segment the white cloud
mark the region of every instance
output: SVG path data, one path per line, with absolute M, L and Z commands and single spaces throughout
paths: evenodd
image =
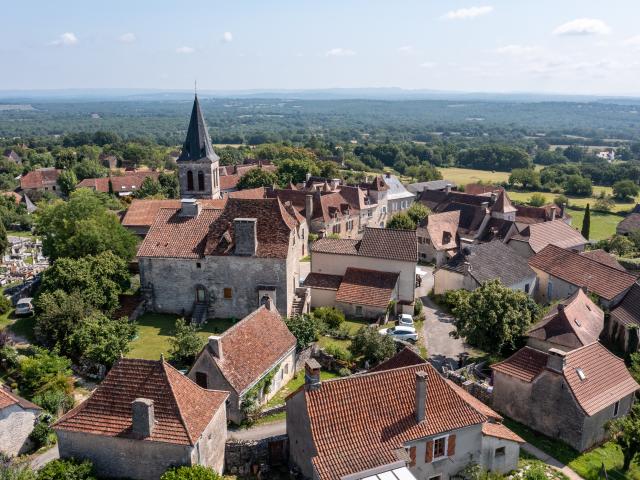
M 118 40 L 122 43 L 132 43 L 136 41 L 136 37 L 134 33 L 129 32 L 123 34 L 118 37 Z
M 356 52 L 350 49 L 343 48 L 339 47 L 326 51 L 325 56 L 334 56 L 339 57 L 352 56 L 356 55 Z
M 622 45 L 635 48 L 640 48 L 640 35 L 637 35 L 632 37 L 625 39 Z
M 472 6 L 474 7 L 464 8 L 447 12 L 442 18 L 449 20 L 456 20 L 473 18 L 491 13 L 495 8 L 492 6 Z
M 228 32 L 224 32 L 222 36 L 222 41 L 228 43 L 232 42 L 233 40 L 233 36 L 231 32 L 227 31 Z
M 406 46 L 402 46 L 397 49 L 399 54 L 407 56 L 411 55 L 415 53 L 415 50 L 413 46 L 409 45 L 404 45 Z
M 496 49 L 496 53 L 505 55 L 509 55 L 518 56 L 527 55 L 538 52 L 540 50 L 539 47 L 526 45 L 512 44 L 500 47 Z
M 553 32 L 554 35 L 605 35 L 611 33 L 611 28 L 603 21 L 598 19 L 584 18 L 580 18 L 565 23 L 557 27 Z
M 194 52 L 195 50 L 194 48 L 186 46 L 184 46 L 176 48 L 176 53 L 183 54 L 190 54 Z
M 50 42 L 50 45 L 61 46 L 72 46 L 78 44 L 78 39 L 74 33 L 70 32 L 65 32 L 59 36 L 56 40 Z
M 420 64 L 420 67 L 425 68 L 434 68 L 437 64 L 433 62 L 428 62 L 428 61 Z

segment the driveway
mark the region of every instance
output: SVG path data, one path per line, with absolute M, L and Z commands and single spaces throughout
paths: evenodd
M 286 419 L 274 422 L 255 426 L 245 429 L 229 429 L 227 433 L 227 440 L 246 441 L 256 441 L 275 436 L 286 434 Z
M 423 277 L 421 287 L 416 288 L 416 297 L 420 297 L 424 306 L 425 319 L 422 333 L 429 360 L 437 369 L 441 369 L 444 364 L 452 368 L 457 368 L 460 353 L 470 352 L 471 348 L 460 339 L 453 338 L 449 333 L 454 332 L 453 317 L 443 311 L 427 296 L 433 287 L 433 267 L 420 266 L 419 274 Z

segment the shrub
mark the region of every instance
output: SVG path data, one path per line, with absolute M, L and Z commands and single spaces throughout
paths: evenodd
M 211 468 L 200 465 L 195 465 L 191 466 L 185 466 L 177 467 L 167 470 L 160 478 L 160 480 L 220 480 L 223 478 Z
M 308 236 L 308 241 L 311 243 L 316 241 L 317 239 L 318 241 L 318 234 L 314 233 L 309 233 Z
M 363 360 L 371 362 L 375 364 L 379 363 L 391 357 L 396 353 L 395 342 L 390 336 L 382 335 L 374 328 L 366 327 L 362 327 L 355 335 L 349 348 L 351 354 L 355 357 L 362 356 Z
M 341 377 L 345 377 L 350 376 L 352 372 L 347 368 L 342 368 L 338 370 L 338 375 Z
M 81 462 L 73 459 L 58 459 L 50 462 L 43 467 L 37 474 L 37 480 L 95 480 L 93 473 L 93 466 L 91 462 L 87 460 Z
M 43 414 L 38 418 L 37 422 L 29 436 L 30 440 L 34 443 L 35 449 L 55 443 L 56 437 L 51 427 L 54 417 L 48 414 Z
M 296 337 L 297 343 L 297 348 L 299 351 L 304 349 L 309 345 L 317 340 L 319 331 L 316 319 L 309 315 L 298 315 L 300 316 L 289 317 L 284 320 L 290 332 Z
M 333 344 L 329 344 L 325 349 L 326 353 L 332 356 L 339 361 L 347 362 L 351 360 L 351 355 L 348 351 L 341 347 Z
M 547 480 L 547 475 L 546 470 L 544 466 L 537 464 L 535 464 L 530 466 L 524 473 L 523 480 Z
M 28 461 L 18 461 L 1 452 L 0 453 L 0 480 L 36 480 L 36 473 L 31 469 Z
M 557 195 L 554 199 L 554 204 L 558 206 L 558 207 L 562 207 L 564 205 L 563 204 L 568 207 L 569 205 L 569 199 L 567 196 L 560 194 L 561 195 Z
M 414 307 L 414 316 L 419 318 L 423 311 L 423 304 L 420 298 L 418 298 L 415 300 Z
M 50 413 L 57 415 L 65 412 L 71 409 L 75 403 L 72 395 L 60 389 L 51 389 L 37 394 L 32 398 L 33 402 L 40 406 Z
M 532 194 L 528 201 L 529 205 L 533 206 L 534 207 L 540 207 L 546 204 L 546 197 L 540 193 L 535 192 L 537 193 Z
M 1 294 L 0 295 L 0 314 L 4 314 L 10 311 L 10 310 L 12 306 L 10 301 L 5 295 Z
M 170 346 L 169 354 L 172 361 L 179 365 L 191 365 L 197 355 L 205 344 L 204 340 L 197 335 L 198 329 L 195 325 L 189 324 L 182 318 L 176 320 L 174 336 L 170 340 L 171 348 Z
M 313 315 L 315 319 L 324 323 L 328 328 L 332 329 L 336 329 L 345 321 L 345 316 L 343 312 L 339 310 L 334 307 L 320 307 L 313 310 Z

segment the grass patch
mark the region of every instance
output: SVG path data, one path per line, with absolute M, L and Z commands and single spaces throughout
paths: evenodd
M 180 316 L 168 314 L 147 313 L 138 318 L 137 322 L 138 326 L 138 336 L 131 344 L 131 349 L 127 356 L 131 358 L 135 358 L 150 359 L 154 360 L 159 358 L 161 354 L 168 355 L 170 345 L 169 341 L 173 334 L 176 320 Z M 208 336 L 222 333 L 235 323 L 232 319 L 213 319 L 203 326 L 198 333 L 205 341 Z
M 300 371 L 283 387 L 270 399 L 266 406 L 266 408 L 274 407 L 285 403 L 286 396 L 295 391 L 303 385 L 305 380 L 305 375 L 304 371 Z M 320 377 L 323 381 L 339 377 L 338 375 L 332 372 L 325 371 L 321 371 Z
M 286 411 L 280 412 L 265 416 L 262 417 L 253 423 L 252 422 L 251 427 L 273 423 L 283 421 L 286 419 Z
M 457 184 L 459 191 L 466 184 L 482 182 L 485 183 L 499 183 L 508 181 L 510 173 L 504 172 L 496 172 L 454 167 L 449 167 L 445 168 L 437 168 L 442 174 L 444 179 L 451 181 Z
M 34 326 L 35 328 L 35 316 L 31 315 L 26 317 L 16 317 L 15 321 L 8 327 L 15 335 L 22 337 L 31 343 L 35 341 Z
M 311 260 L 311 256 L 309 255 L 307 255 L 303 257 L 300 260 L 300 262 L 310 262 Z
M 640 480 L 640 464 L 632 463 L 630 469 L 626 474 L 621 471 L 623 456 L 619 447 L 614 442 L 609 442 L 582 454 L 560 440 L 553 439 L 536 432 L 514 420 L 505 418 L 504 424 L 531 444 L 565 464 L 586 480 L 598 480 L 600 476 L 600 470 L 603 463 L 611 480 L 620 480 L 625 479 Z
M 32 232 L 28 231 L 16 231 L 10 230 L 8 231 L 7 232 L 7 236 L 21 237 L 26 238 L 30 238 L 35 239 L 36 237 Z
M 331 345 L 347 350 L 351 343 L 351 339 L 341 339 L 333 338 L 325 335 L 321 335 L 318 341 L 321 348 L 326 348 Z M 343 328 L 347 327 L 350 336 L 355 335 L 360 328 L 370 325 L 371 323 L 363 319 L 346 319 L 343 323 Z
M 600 240 L 608 238 L 612 236 L 616 233 L 616 226 L 623 218 L 623 217 L 614 213 L 607 213 L 595 211 L 591 211 L 590 240 Z M 568 212 L 573 218 L 572 225 L 576 228 L 581 229 L 584 217 L 584 211 L 570 208 L 569 207 Z

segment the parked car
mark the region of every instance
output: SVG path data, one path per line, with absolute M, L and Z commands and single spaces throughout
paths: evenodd
M 394 326 L 396 327 L 380 329 L 379 332 L 382 335 L 386 335 L 391 336 L 395 340 L 400 340 L 414 342 L 418 341 L 418 335 L 414 327 L 407 326 Z
M 414 327 L 414 321 L 412 316 L 408 314 L 399 314 L 397 320 L 397 325 L 400 326 L 405 326 Z
M 23 298 L 19 300 L 16 304 L 15 310 L 15 314 L 20 316 L 24 316 L 33 314 L 34 308 L 32 302 L 34 298 L 29 297 Z

